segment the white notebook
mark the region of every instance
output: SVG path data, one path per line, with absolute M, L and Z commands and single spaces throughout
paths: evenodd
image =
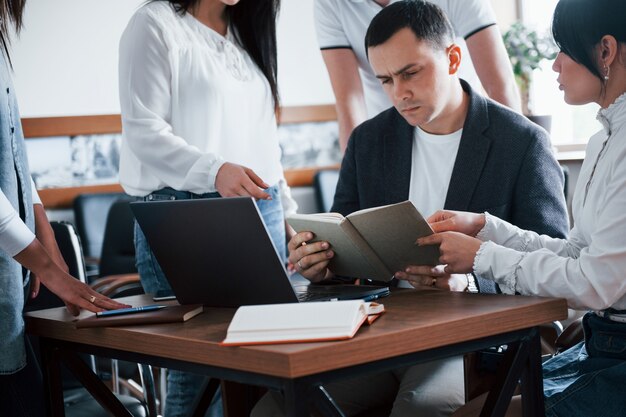
M 339 340 L 352 338 L 364 322 L 370 324 L 385 310 L 382 304 L 360 300 L 297 303 L 245 306 L 239 307 L 229 326 L 226 338 L 221 344 L 227 346 L 262 344 L 269 344 Z

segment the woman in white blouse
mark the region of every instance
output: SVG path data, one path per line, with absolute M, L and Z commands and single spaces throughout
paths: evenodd
M 280 0 L 171 0 L 149 2 L 138 10 L 130 21 L 121 39 L 119 72 L 123 135 L 119 180 L 128 194 L 149 200 L 250 196 L 255 198 L 279 253 L 285 254 L 286 232 L 284 213 L 295 212 L 296 207 L 283 176 L 275 115 L 279 105 L 276 77 L 276 17 Z M 169 416 L 186 415 L 202 382 L 199 376 L 173 371 L 168 374 L 168 392 L 165 414 Z M 135 226 L 137 264 L 145 290 L 152 293 L 170 289 L 140 229 Z
M 626 396 L 621 385 L 626 379 L 626 26 L 622 23 L 626 12 L 626 2 L 607 0 L 561 0 L 556 8 L 553 20 L 553 35 L 561 51 L 552 67 L 559 75 L 557 80 L 567 103 L 577 105 L 595 102 L 601 107 L 597 117 L 604 128 L 590 139 L 576 188 L 572 206 L 574 226 L 568 239 L 556 239 L 522 230 L 491 215 L 442 211 L 434 214 L 429 220 L 436 234 L 418 241 L 419 245 L 440 244 L 441 264 L 447 264 L 444 273 L 461 273 L 472 272 L 495 281 L 504 292 L 565 298 L 571 308 L 593 310 L 584 317 L 585 341 L 544 363 L 544 396 L 547 416 L 623 416 L 626 409 Z M 418 267 L 410 271 L 413 280 L 429 285 L 438 277 L 437 269 Z M 518 401 L 508 411 L 514 415 L 521 415 Z M 472 406 L 462 411 L 470 415 Z

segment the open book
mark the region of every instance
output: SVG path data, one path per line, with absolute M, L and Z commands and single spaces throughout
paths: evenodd
M 239 307 L 228 328 L 226 338 L 220 345 L 230 346 L 263 344 L 269 344 L 339 340 L 352 338 L 363 323 L 371 324 L 384 310 L 384 305 L 360 300 L 295 303 L 245 306 Z
M 188 320 L 203 312 L 203 306 L 198 304 L 193 305 L 173 305 L 159 310 L 123 315 L 100 317 L 96 317 L 95 314 L 86 318 L 77 320 L 75 323 L 76 328 L 103 327 L 137 325 L 164 323 L 183 322 Z
M 438 265 L 439 251 L 437 246 L 417 246 L 415 243 L 418 238 L 433 234 L 432 229 L 410 201 L 357 211 L 345 217 L 337 213 L 295 214 L 288 217 L 288 223 L 297 231 L 312 231 L 315 235 L 313 241 L 328 241 L 335 254 L 329 265 L 329 269 L 337 275 L 342 276 L 388 281 L 392 278 L 394 273 L 403 270 L 410 265 Z

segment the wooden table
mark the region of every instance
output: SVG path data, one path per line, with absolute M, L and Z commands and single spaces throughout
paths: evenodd
M 50 416 L 64 416 L 59 370 L 59 363 L 65 363 L 76 373 L 81 373 L 81 365 L 77 362 L 76 351 L 209 375 L 219 379 L 283 390 L 288 417 L 302 417 L 308 415 L 308 403 L 313 400 L 323 413 L 330 416 L 341 416 L 322 386 L 334 380 L 359 376 L 505 344 L 509 345 L 510 365 L 488 398 L 482 415 L 503 415 L 516 385 L 521 377 L 524 412 L 528 417 L 544 415 L 538 325 L 567 317 L 565 300 L 534 297 L 457 293 L 429 290 L 396 292 L 383 300 L 387 312 L 370 327 L 364 326 L 352 340 L 338 342 L 308 343 L 244 347 L 221 347 L 218 343 L 225 338 L 226 330 L 235 310 L 222 308 L 206 308 L 204 313 L 185 323 L 75 330 L 71 316 L 62 308 L 29 313 L 26 318 L 28 333 L 41 337 L 43 367 Z M 123 408 L 93 374 L 81 377 L 82 381 L 100 402 L 116 415 L 125 415 Z M 122 299 L 132 305 L 152 304 L 151 299 L 145 295 Z

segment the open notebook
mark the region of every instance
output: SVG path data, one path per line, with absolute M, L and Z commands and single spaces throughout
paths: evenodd
M 387 295 L 389 291 L 388 287 L 349 285 L 313 285 L 293 287 L 280 256 L 270 238 L 266 227 L 253 199 L 245 197 L 143 202 L 131 203 L 131 208 L 180 304 L 200 304 L 219 307 L 238 307 L 244 305 L 271 304 L 307 301 L 361 299 L 371 300 Z

